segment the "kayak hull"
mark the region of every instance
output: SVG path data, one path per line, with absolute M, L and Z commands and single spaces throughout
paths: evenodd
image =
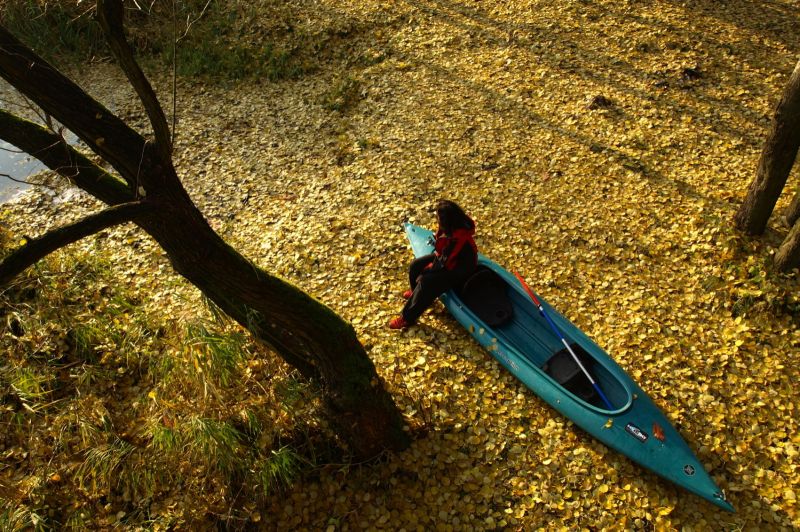
M 464 302 L 464 296 L 452 290 L 442 295 L 440 299 L 449 312 L 486 350 L 527 387 L 552 407 L 602 443 L 670 481 L 728 511 L 735 511 L 683 439 L 661 411 L 646 394 L 608 354 L 537 294 L 544 309 L 575 351 L 580 352 L 590 373 L 611 403 L 610 409 L 597 399 L 588 400 L 569 390 L 545 370 L 555 355 L 565 356 L 564 346 L 538 311 L 520 283 L 512 274 L 479 253 L 479 267 L 490 270 L 504 282 L 507 298 L 513 308 L 513 316 L 504 324 L 490 326 Z M 432 231 L 407 223 L 403 226 L 416 257 L 433 252 Z M 586 378 L 581 374 L 573 379 Z

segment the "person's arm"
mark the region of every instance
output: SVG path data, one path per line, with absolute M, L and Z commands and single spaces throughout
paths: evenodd
M 432 269 L 437 270 L 445 268 L 448 260 L 456 244 L 456 240 L 452 238 L 442 237 L 448 239 L 444 247 L 441 252 L 436 254 L 436 258 L 434 261 Z

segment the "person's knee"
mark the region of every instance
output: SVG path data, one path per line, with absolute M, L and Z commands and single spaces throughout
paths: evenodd
M 438 276 L 430 275 L 421 275 L 418 284 L 418 289 L 422 292 L 428 294 L 432 294 L 434 298 L 447 290 L 448 284 L 445 279 Z
M 418 278 L 416 282 L 424 288 L 433 286 L 435 283 L 435 278 L 431 275 L 427 275 L 423 273 Z

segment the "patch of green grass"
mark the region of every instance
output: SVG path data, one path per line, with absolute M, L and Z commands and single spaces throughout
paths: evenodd
M 41 526 L 78 530 L 100 526 L 109 516 L 91 508 L 74 506 L 74 497 L 94 500 L 112 493 L 110 516 L 123 509 L 125 516 L 113 525 L 138 529 L 182 517 L 158 505 L 177 488 L 193 494 L 200 509 L 235 498 L 231 490 L 242 490 L 250 500 L 286 488 L 308 463 L 316 463 L 300 440 L 319 392 L 308 384 L 292 378 L 282 379 L 280 394 L 273 395 L 261 378 L 275 375 L 279 368 L 253 356 L 257 348 L 243 330 L 211 305 L 209 321 L 190 324 L 167 319 L 151 307 L 140 304 L 140 297 L 121 281 L 106 246 L 98 245 L 89 253 L 72 248 L 50 255 L 20 277 L 17 290 L 0 292 L 0 351 L 9 354 L 0 361 L 0 411 L 9 444 L 23 449 L 35 438 L 53 443 L 46 449 L 32 445 L 29 460 L 41 471 L 36 490 L 57 514 L 58 524 L 46 517 Z M 34 529 L 27 509 L 1 508 L 3 528 Z M 54 470 L 69 478 L 75 494 L 64 495 L 65 483 L 50 481 L 45 472 Z M 292 415 L 272 418 L 282 407 Z M 83 462 L 74 467 L 76 449 Z M 281 447 L 288 437 L 293 447 Z
M 85 60 L 100 54 L 106 54 L 106 41 L 99 26 L 92 18 L 87 3 L 71 2 L 56 2 L 44 0 L 7 0 L 3 6 L 3 22 L 6 27 L 32 48 L 49 60 L 65 56 L 73 60 Z
M 231 323 L 231 318 L 213 301 L 209 297 L 202 293 L 200 295 L 200 299 L 203 305 L 211 315 L 212 319 L 212 322 L 218 326 L 225 326 Z
M 37 314 L 38 324 L 20 319 L 20 328 L 29 331 L 48 326 L 64 331 L 64 344 L 50 350 L 60 358 L 96 364 L 100 354 L 114 352 L 118 361 L 128 365 L 138 365 L 142 362 L 140 354 L 160 333 L 160 326 L 144 308 L 138 296 L 116 280 L 109 253 L 103 250 L 90 253 L 60 251 L 38 265 L 37 272 L 42 286 L 32 303 L 43 309 Z M 74 272 L 74 276 L 68 278 L 59 272 Z
M 83 445 L 87 445 L 98 440 L 103 430 L 99 427 L 83 412 L 80 404 L 77 405 L 73 405 L 74 411 L 69 417 L 69 421 L 71 421 Z
M 256 414 L 256 413 L 249 409 L 244 412 L 246 432 L 251 438 L 255 440 L 260 436 L 264 429 L 264 425 L 263 423 Z
M 172 14 L 163 10 L 150 12 L 155 21 L 170 19 L 170 24 L 162 24 L 160 31 L 152 32 L 150 51 L 156 53 L 164 66 L 173 66 L 173 54 L 178 75 L 186 77 L 200 77 L 213 80 L 229 80 L 262 79 L 273 81 L 296 78 L 309 70 L 299 56 L 298 48 L 290 44 L 279 46 L 272 42 L 266 43 L 252 34 L 253 21 L 264 15 L 253 7 L 237 2 L 217 1 L 209 4 L 205 10 L 205 3 L 190 2 L 179 5 L 178 21 L 180 20 L 177 45 L 171 22 Z M 194 21 L 186 32 L 184 20 Z
M 259 463 L 256 468 L 259 485 L 264 495 L 269 495 L 275 491 L 289 488 L 295 479 L 300 473 L 303 460 L 298 454 L 288 446 L 284 446 L 279 449 L 271 451 L 270 455 Z
M 67 530 L 73 530 L 75 531 L 86 530 L 92 522 L 91 515 L 86 508 L 80 508 L 70 514 L 66 521 L 65 525 L 64 525 Z
M 207 418 L 196 416 L 190 418 L 185 428 L 185 447 L 188 453 L 205 463 L 208 470 L 218 470 L 227 476 L 244 465 L 242 443 L 243 437 L 241 433 L 228 423 Z
M 334 81 L 331 87 L 322 97 L 321 105 L 328 110 L 343 113 L 355 106 L 361 98 L 361 84 L 359 80 L 351 76 L 347 75 L 340 78 Z
M 137 501 L 146 501 L 151 499 L 157 488 L 159 486 L 164 484 L 165 477 L 162 473 L 160 468 L 155 466 L 155 462 L 157 457 L 149 455 L 140 455 L 137 457 L 137 461 L 132 466 L 124 470 L 123 481 L 123 492 L 128 494 L 131 499 Z M 150 461 L 144 463 L 142 460 L 144 456 L 150 457 Z
M 93 492 L 107 492 L 111 490 L 120 490 L 127 499 L 133 501 L 141 501 L 151 498 L 158 486 L 163 484 L 166 477 L 163 473 L 164 463 L 160 456 L 124 440 L 112 433 L 109 442 L 96 444 L 85 450 L 85 459 L 75 471 L 75 476 L 81 489 Z M 106 437 L 110 434 L 105 432 Z
M 158 422 L 151 429 L 151 445 L 158 453 L 172 453 L 179 449 L 180 445 L 180 435 L 177 431 Z
M 120 437 L 114 430 L 114 425 L 106 413 L 102 413 L 100 420 L 94 421 L 87 416 L 98 416 L 96 402 L 90 398 L 85 401 L 76 400 L 71 403 L 71 414 L 57 418 L 54 422 L 61 427 L 61 432 L 72 430 L 74 435 L 78 436 L 84 447 L 83 453 L 84 459 L 73 474 L 78 487 L 87 493 L 107 493 L 111 491 L 121 492 L 125 499 L 135 504 L 151 499 L 159 487 L 168 484 L 170 476 L 168 456 L 152 445 L 144 446 Z M 80 514 L 71 514 L 77 519 Z M 94 519 L 87 517 L 90 522 Z
M 281 405 L 287 412 L 296 413 L 302 409 L 310 395 L 311 387 L 310 382 L 298 380 L 292 373 L 284 379 L 275 384 L 275 393 Z
M 232 41 L 222 38 L 197 37 L 188 42 L 180 42 L 176 55 L 176 68 L 178 75 L 186 77 L 196 77 L 219 78 L 235 80 L 254 79 L 266 79 L 270 81 L 276 81 L 295 78 L 304 73 L 304 69 L 300 63 L 295 61 L 291 51 L 280 49 L 270 44 L 260 47 L 252 47 L 240 42 Z M 172 58 L 170 53 L 163 56 L 164 63 L 171 64 Z
M 142 531 L 164 531 L 185 529 L 186 527 L 178 526 L 179 520 L 175 515 L 154 515 L 150 503 L 141 505 L 125 515 L 119 522 L 119 529 Z
M 36 512 L 22 505 L 14 505 L 10 501 L 0 507 L 0 531 L 5 532 L 19 532 L 32 530 L 37 531 L 42 530 L 46 530 L 50 527 L 45 526 L 44 519 Z
M 156 382 L 161 382 L 166 385 L 173 383 L 173 372 L 182 366 L 180 364 L 171 353 L 165 352 L 147 357 L 147 362 L 148 366 L 146 370 L 147 374 Z
M 172 66 L 174 58 L 179 76 L 226 80 L 265 79 L 272 81 L 295 78 L 305 73 L 309 68 L 299 59 L 296 47 L 281 47 L 272 43 L 264 44 L 253 40 L 248 33 L 250 22 L 259 14 L 247 12 L 247 7 L 231 1 L 204 1 L 186 0 L 178 3 L 144 3 L 141 9 L 128 9 L 126 20 L 126 32 L 129 40 L 145 62 L 154 58 L 166 66 Z M 3 7 L 4 23 L 11 31 L 48 60 L 65 59 L 76 62 L 110 54 L 102 30 L 93 17 L 93 3 L 79 2 L 56 2 L 45 0 L 8 0 Z
M 122 475 L 120 474 L 128 457 L 136 450 L 135 446 L 115 436 L 111 442 L 90 447 L 86 452 L 85 459 L 76 471 L 75 475 L 82 489 L 86 489 L 87 482 L 91 479 L 95 491 L 98 483 L 102 486 L 109 487 L 118 485 Z
M 98 388 L 98 384 L 105 382 L 112 382 L 115 377 L 115 372 L 109 369 L 94 365 L 87 364 L 83 364 L 71 370 L 70 377 L 75 379 L 75 383 L 78 393 L 89 393 Z
M 199 367 L 217 383 L 223 386 L 227 386 L 238 372 L 242 362 L 246 357 L 247 353 L 246 348 L 247 341 L 244 335 L 239 332 L 220 333 L 210 330 L 204 323 L 195 323 L 188 326 L 186 336 L 187 346 Z
M 47 397 L 50 393 L 49 384 L 52 380 L 52 375 L 47 375 L 38 373 L 27 367 L 18 367 L 13 370 L 9 380 L 10 389 L 29 410 L 34 411 Z
M 72 343 L 74 356 L 77 359 L 92 363 L 97 362 L 97 352 L 94 347 L 100 345 L 103 335 L 102 331 L 93 323 L 79 323 L 69 330 L 67 334 L 68 340 Z

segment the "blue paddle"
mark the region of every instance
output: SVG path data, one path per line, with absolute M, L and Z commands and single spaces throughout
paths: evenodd
M 550 317 L 545 311 L 542 305 L 532 290 L 518 272 L 513 273 L 521 283 L 526 292 L 531 298 L 541 314 L 546 320 L 553 331 L 558 337 L 571 355 L 572 357 L 598 394 L 609 411 L 614 409 L 610 402 L 600 388 L 591 375 L 581 362 L 560 331 Z

